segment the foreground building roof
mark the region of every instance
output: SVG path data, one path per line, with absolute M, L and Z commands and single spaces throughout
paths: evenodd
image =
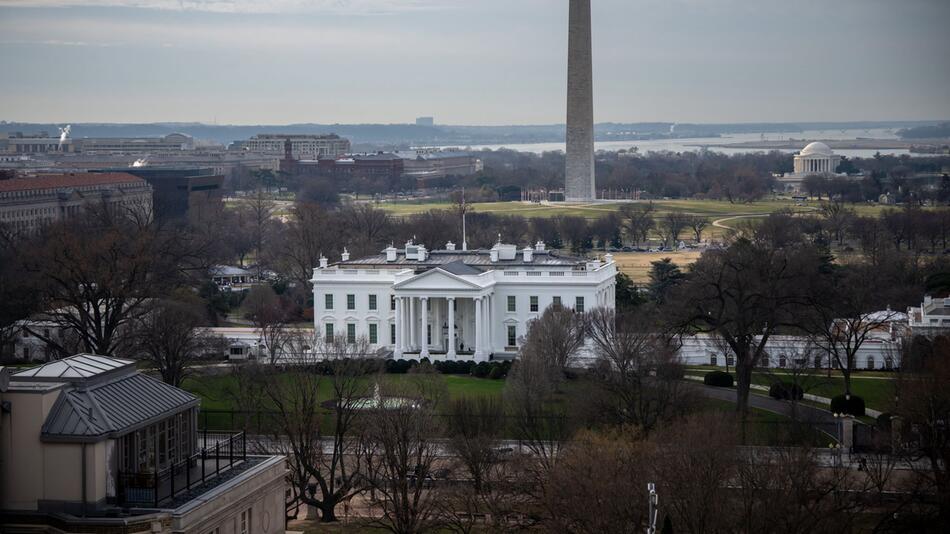
M 89 354 L 81 354 L 15 373 L 11 378 L 12 382 L 61 384 L 64 388 L 47 415 L 41 430 L 41 440 L 49 442 L 94 442 L 126 434 L 199 404 L 199 399 L 190 393 L 138 372 L 134 361 Z

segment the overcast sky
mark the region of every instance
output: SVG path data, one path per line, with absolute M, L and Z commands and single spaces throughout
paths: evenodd
M 442 124 L 535 124 L 564 122 L 568 0 L 0 0 L 0 119 L 59 122 L 130 122 L 193 121 L 238 124 L 410 122 L 418 115 L 432 115 Z M 596 121 L 760 122 L 777 121 L 950 119 L 950 0 L 593 0 L 595 115 Z

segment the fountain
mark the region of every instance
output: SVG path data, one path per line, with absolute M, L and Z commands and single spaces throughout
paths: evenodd
M 388 396 L 382 396 L 379 383 L 375 382 L 373 394 L 371 397 L 360 397 L 354 398 L 349 401 L 354 409 L 362 411 L 368 410 L 387 409 L 395 409 L 408 406 L 414 408 L 420 405 L 419 400 L 406 397 Z

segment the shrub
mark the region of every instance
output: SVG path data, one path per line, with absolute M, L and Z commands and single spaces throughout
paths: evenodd
M 479 362 L 470 373 L 477 378 L 486 378 L 491 370 L 491 365 L 487 362 Z
M 732 375 L 723 371 L 711 371 L 705 375 L 703 381 L 705 385 L 720 387 L 733 387 L 734 383 L 734 379 Z
M 387 360 L 385 366 L 385 370 L 387 373 L 398 374 L 406 374 L 415 362 L 415 360 L 409 360 L 399 359 L 397 360 Z
M 504 370 L 504 366 L 500 365 L 493 365 L 488 375 L 488 379 L 493 379 L 495 380 L 504 378 L 506 374 Z
M 852 394 L 848 400 L 843 394 L 834 397 L 831 401 L 831 411 L 835 413 L 844 413 L 859 417 L 865 415 L 865 401 L 860 397 Z
M 770 397 L 781 400 L 803 400 L 803 391 L 801 387 L 796 384 L 783 382 L 775 382 L 770 386 L 769 393 Z

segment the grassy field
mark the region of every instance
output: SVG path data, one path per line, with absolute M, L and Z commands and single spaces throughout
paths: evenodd
M 621 271 L 630 276 L 633 281 L 637 283 L 646 283 L 648 280 L 648 274 L 651 267 L 651 262 L 669 258 L 682 269 L 696 261 L 703 251 L 699 250 L 687 250 L 685 251 L 680 251 L 656 253 L 614 253 L 614 260 Z
M 656 200 L 652 202 L 657 209 L 657 215 L 661 216 L 671 211 L 679 211 L 716 218 L 747 214 L 766 214 L 785 209 L 801 210 L 803 206 L 797 206 L 795 202 L 790 200 L 773 200 L 748 203 L 730 203 L 726 201 L 710 200 Z M 505 215 L 521 215 L 527 217 L 547 217 L 573 215 L 596 218 L 607 212 L 617 211 L 624 203 L 601 202 L 584 204 L 576 203 L 537 204 L 511 201 L 507 202 L 474 203 L 469 206 L 473 212 L 490 213 Z M 453 205 L 443 202 L 403 201 L 405 202 L 383 202 L 379 207 L 395 215 L 408 215 L 438 209 L 450 209 Z

